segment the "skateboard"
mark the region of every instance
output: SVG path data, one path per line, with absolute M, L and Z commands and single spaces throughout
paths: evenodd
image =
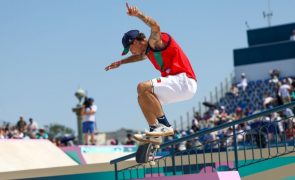
M 149 160 L 149 164 L 152 166 L 156 164 L 154 160 L 155 160 L 155 156 L 157 151 L 160 147 L 160 145 L 158 145 L 150 143 L 141 143 L 138 148 L 136 154 L 136 162 L 139 163 L 147 163 Z M 151 156 L 151 161 L 150 159 Z

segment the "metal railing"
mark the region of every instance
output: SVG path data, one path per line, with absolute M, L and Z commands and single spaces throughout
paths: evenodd
M 280 106 L 234 121 L 222 124 L 218 126 L 205 130 L 200 131 L 194 134 L 162 144 L 160 147 L 161 151 L 160 156 L 156 158 L 156 165 L 152 166 L 148 164 L 137 164 L 133 161 L 125 161 L 135 157 L 135 153 L 113 160 L 109 163 L 114 164 L 115 172 L 115 179 L 133 179 L 144 178 L 150 176 L 168 176 L 182 174 L 189 174 L 202 172 L 228 170 L 237 170 L 241 167 L 247 166 L 259 162 L 276 157 L 282 156 L 290 153 L 295 152 L 295 134 L 293 126 L 294 120 L 294 115 L 284 116 L 284 118 L 273 121 L 264 121 L 264 117 L 277 113 L 283 114 L 295 106 L 295 102 Z M 225 136 L 214 139 L 207 138 L 213 133 L 222 132 L 221 131 L 228 132 Z M 256 127 L 249 129 L 237 129 L 240 125 L 245 123 L 253 125 L 256 123 Z M 183 150 L 179 150 L 179 146 L 183 145 L 186 142 L 187 148 Z M 204 141 L 200 142 L 201 139 L 205 139 Z

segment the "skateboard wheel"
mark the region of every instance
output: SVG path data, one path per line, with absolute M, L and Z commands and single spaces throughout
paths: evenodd
M 156 165 L 155 161 L 151 161 L 148 163 L 152 166 Z

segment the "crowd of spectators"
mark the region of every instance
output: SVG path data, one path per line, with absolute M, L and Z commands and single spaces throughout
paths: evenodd
M 20 116 L 19 119 L 15 125 L 12 125 L 8 122 L 3 122 L 2 127 L 0 124 L 0 139 L 48 139 L 48 135 L 45 130 L 44 128 L 39 128 L 37 122 L 31 118 L 30 117 L 27 123 L 23 116 Z
M 210 103 L 204 103 L 209 109 L 202 115 L 196 112 L 192 121 L 191 127 L 185 130 L 175 130 L 175 134 L 174 137 L 168 137 L 164 139 L 168 141 L 176 139 L 220 125 L 224 123 L 235 121 L 250 115 L 284 104 L 290 103 L 291 101 L 295 101 L 295 77 L 280 77 L 280 72 L 276 69 L 270 71 L 270 79 L 263 81 L 270 87 L 274 87 L 269 91 L 261 92 L 261 86 L 256 87 L 250 91 L 247 90 L 248 82 L 245 73 L 242 73 L 241 78 L 242 76 L 241 82 L 232 84 L 232 86 L 227 94 L 231 94 L 226 98 L 238 99 L 240 100 L 233 109 L 231 106 L 235 104 L 224 105 L 219 102 L 209 106 Z M 237 142 L 240 144 L 245 144 L 245 142 L 250 141 L 249 132 L 251 132 L 255 139 L 258 147 L 265 147 L 267 142 L 273 142 L 277 140 L 280 142 L 287 141 L 295 137 L 295 126 L 294 109 L 287 108 L 286 110 L 279 112 L 272 113 L 260 118 L 240 124 L 235 126 L 237 134 Z M 177 150 L 185 150 L 193 146 L 198 146 L 202 148 L 208 142 L 217 141 L 219 142 L 218 146 L 222 146 L 227 147 L 233 145 L 233 128 L 229 127 L 216 132 L 213 132 L 179 144 L 178 143 Z M 252 97 L 249 93 L 256 93 L 256 89 L 263 95 L 256 99 L 258 106 L 253 107 L 249 107 L 247 98 Z M 243 98 L 239 97 L 241 92 L 245 92 Z M 230 108 L 235 110 L 231 112 Z M 214 147 L 218 147 L 216 143 Z

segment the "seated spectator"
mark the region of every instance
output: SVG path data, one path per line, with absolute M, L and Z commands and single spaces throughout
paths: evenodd
M 11 133 L 11 138 L 14 139 L 23 139 L 24 138 L 24 134 L 21 130 L 20 132 L 19 130 L 15 125 L 13 128 L 12 126 Z
M 241 107 L 237 107 L 235 113 L 236 116 L 234 117 L 237 118 L 233 120 L 238 120 L 244 117 L 244 113 Z
M 237 87 L 243 89 L 241 90 L 245 91 L 248 84 L 248 79 L 247 81 L 246 74 L 245 73 L 241 73 L 241 79 L 240 83 L 237 84 Z
M 180 142 L 180 143 L 176 145 L 176 150 L 181 151 L 187 150 L 186 149 L 186 141 L 184 141 Z M 182 130 L 182 131 L 177 133 L 176 135 L 176 139 L 179 139 L 183 137 L 187 136 L 186 131 Z
M 291 92 L 290 97 L 291 95 L 291 101 L 295 101 L 295 81 L 293 81 L 292 83 L 291 90 L 292 88 Z
M 239 95 L 239 91 L 238 87 L 234 84 L 233 83 L 230 89 L 230 93 L 235 97 L 237 97 Z
M 218 109 L 215 109 L 213 112 L 213 113 L 210 119 L 212 122 L 213 123 L 215 124 L 218 120 L 219 122 L 220 117 L 220 113 Z
M 201 118 L 198 112 L 196 112 L 194 116 L 194 120 L 193 118 L 192 123 L 191 129 L 195 132 L 199 131 L 200 129 L 200 128 L 199 120 L 201 120 Z
M 274 70 L 270 70 L 269 74 L 270 72 L 270 78 L 269 83 L 272 83 L 276 85 L 277 86 L 281 85 L 280 84 L 279 78 L 280 74 L 280 71 L 277 69 L 272 69 Z
M 37 137 L 37 133 L 30 133 L 32 134 L 28 134 L 31 140 L 32 139 L 37 139 L 36 135 Z
M 243 111 L 245 111 L 247 107 L 249 101 L 245 99 L 244 99 L 240 100 L 240 102 L 238 104 L 238 106 L 242 108 Z
M 292 125 L 292 123 L 295 123 L 294 113 L 293 112 L 290 108 L 286 108 L 284 112 L 283 110 L 283 114 L 285 118 L 289 118 L 288 119 L 287 127 L 290 128 Z
M 243 142 L 245 138 L 244 139 L 245 135 L 245 132 L 243 128 L 244 128 L 244 124 L 239 124 L 236 129 L 236 134 L 237 132 L 236 137 L 237 137 L 236 140 L 237 138 L 237 143 L 239 143 Z
M 207 121 L 208 120 L 211 118 L 210 112 L 208 111 L 204 113 L 203 119 Z
M 186 149 L 192 149 L 190 148 L 194 147 L 196 139 L 191 139 L 187 140 L 185 145 Z M 194 134 L 195 133 L 194 130 L 190 129 L 189 134 L 190 135 Z
M 283 79 L 282 85 L 281 85 L 279 89 L 278 94 L 281 99 L 281 100 L 283 103 L 284 104 L 290 103 L 291 101 L 291 95 L 290 97 L 291 88 L 289 84 L 287 83 L 287 79 Z
M 0 128 L 0 139 L 5 139 L 5 132 L 3 128 L 1 126 Z
M 263 103 L 263 107 L 267 109 L 273 108 L 273 103 L 275 99 L 269 94 L 271 93 L 266 92 L 264 95 Z
M 225 118 L 221 118 L 221 116 L 219 116 L 218 119 L 217 118 L 214 122 L 214 126 L 218 126 L 224 123 L 225 121 L 226 123 Z
M 127 134 L 127 139 L 125 143 L 125 145 L 134 145 L 135 143 L 135 141 L 133 139 L 131 134 Z
M 208 125 L 209 120 L 201 119 L 199 122 L 200 131 L 201 130 L 206 129 Z
M 292 85 L 293 81 L 294 80 L 290 77 L 286 77 L 285 80 L 286 78 L 287 84 Z
M 290 140 L 295 138 L 295 123 L 293 123 L 292 127 L 286 129 L 286 132 L 287 140 Z
M 250 107 L 248 105 L 245 109 L 244 115 L 247 116 L 252 115 L 253 112 L 252 111 Z
M 41 128 L 40 128 L 38 133 L 36 135 L 36 139 L 48 139 L 48 135 L 45 131 L 45 129 Z
M 231 146 L 233 143 L 233 130 L 230 126 L 225 132 L 224 136 L 227 137 L 226 140 L 226 144 L 227 146 Z
M 220 114 L 221 118 L 228 118 L 228 115 L 226 111 L 225 110 L 225 106 L 221 106 L 220 109 Z
M 8 123 L 5 125 L 4 132 L 5 130 L 5 135 L 7 139 L 11 139 L 13 136 L 12 129 L 11 131 L 10 123 Z
M 284 128 L 284 121 L 282 121 L 282 118 L 279 113 L 275 112 L 276 113 L 272 113 L 271 116 L 271 121 L 276 122 L 276 123 L 278 126 L 279 136 L 281 141 L 283 141 L 284 137 L 285 139 Z M 287 124 L 286 126 L 288 126 Z
M 110 145 L 118 145 L 119 144 L 118 140 L 114 138 L 115 139 L 111 139 L 110 141 Z

